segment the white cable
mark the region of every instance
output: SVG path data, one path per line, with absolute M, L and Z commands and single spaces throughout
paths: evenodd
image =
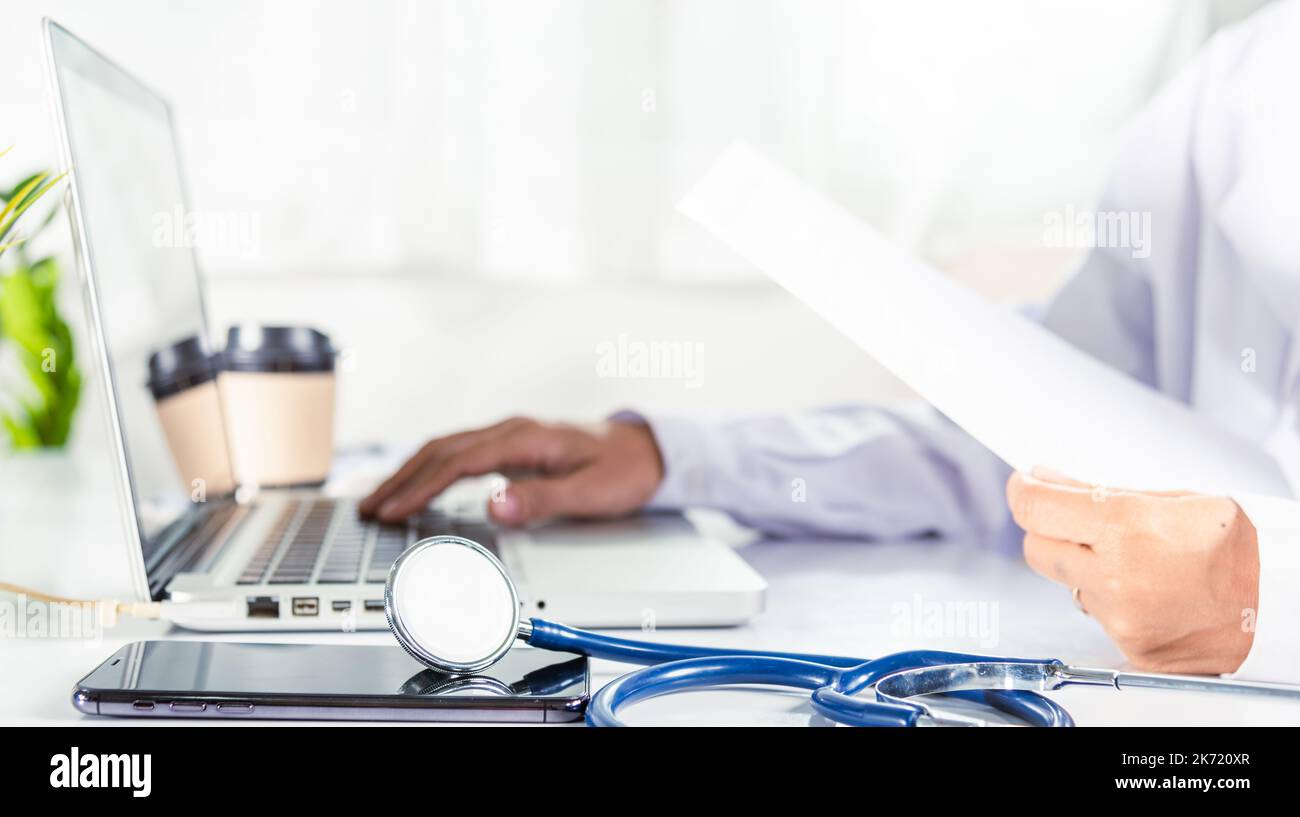
M 6 592 L 25 596 L 32 599 L 49 603 L 96 607 L 103 627 L 114 627 L 122 617 L 173 621 L 212 618 L 224 618 L 239 617 L 239 607 L 234 601 L 208 601 L 176 602 L 172 601 L 126 602 L 116 599 L 103 599 L 95 600 L 64 597 L 7 582 L 0 581 L 0 592 Z

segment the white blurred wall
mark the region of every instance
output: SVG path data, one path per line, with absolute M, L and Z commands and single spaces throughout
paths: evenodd
M 590 417 L 624 404 L 672 410 L 765 410 L 902 393 L 894 382 L 796 303 L 777 292 L 672 210 L 673 203 L 733 136 L 748 138 L 902 242 L 1001 298 L 1037 297 L 1050 290 L 1072 257 L 1042 246 L 1043 213 L 1093 201 L 1122 124 L 1215 27 L 1260 5 L 1257 0 L 903 2 L 687 0 L 598 2 L 213 0 L 31 0 L 0 6 L 0 75 L 6 79 L 0 143 L 18 145 L 0 164 L 0 180 L 54 162 L 52 126 L 46 108 L 37 21 L 50 14 L 174 100 L 195 211 L 254 218 L 257 239 L 200 247 L 216 326 L 239 320 L 312 322 L 355 351 L 341 396 L 340 437 L 345 442 L 405 442 L 432 431 L 518 412 Z M 703 344 L 702 385 L 596 377 L 596 346 L 620 337 Z M 85 415 L 100 411 L 93 381 Z
M 196 209 L 256 213 L 262 230 L 256 246 L 205 247 L 205 265 L 211 274 L 456 269 L 545 282 L 666 276 L 696 279 L 737 273 L 740 265 L 671 213 L 671 205 L 727 141 L 742 134 L 896 236 L 926 254 L 956 255 L 989 242 L 1037 242 L 1042 210 L 1094 196 L 1120 124 L 1218 23 L 1259 4 L 1257 0 L 985 0 L 874 0 L 680 0 L 421 2 L 417 0 L 29 0 L 2 6 L 3 141 L 21 147 L 11 162 L 33 166 L 53 160 L 40 63 L 37 20 L 48 13 L 174 99 Z

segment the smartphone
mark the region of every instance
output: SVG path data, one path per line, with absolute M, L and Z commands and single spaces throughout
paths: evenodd
M 452 676 L 426 668 L 398 646 L 210 642 L 181 640 L 129 643 L 77 683 L 72 697 L 75 708 L 92 715 L 168 718 L 191 718 L 497 722 L 561 722 L 581 719 L 589 694 L 589 666 L 585 656 L 526 648 L 511 649 L 496 665 L 476 675 Z

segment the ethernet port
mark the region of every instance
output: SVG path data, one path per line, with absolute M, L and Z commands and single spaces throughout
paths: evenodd
M 274 596 L 248 596 L 247 601 L 247 617 L 252 618 L 278 618 L 280 607 L 279 598 Z

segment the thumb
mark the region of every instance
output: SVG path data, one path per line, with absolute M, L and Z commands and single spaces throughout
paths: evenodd
M 576 476 L 530 478 L 510 483 L 500 497 L 489 501 L 489 513 L 496 521 L 509 526 L 521 526 L 529 523 L 566 515 L 581 516 L 592 514 L 591 502 L 583 500 L 585 495 L 581 479 Z

